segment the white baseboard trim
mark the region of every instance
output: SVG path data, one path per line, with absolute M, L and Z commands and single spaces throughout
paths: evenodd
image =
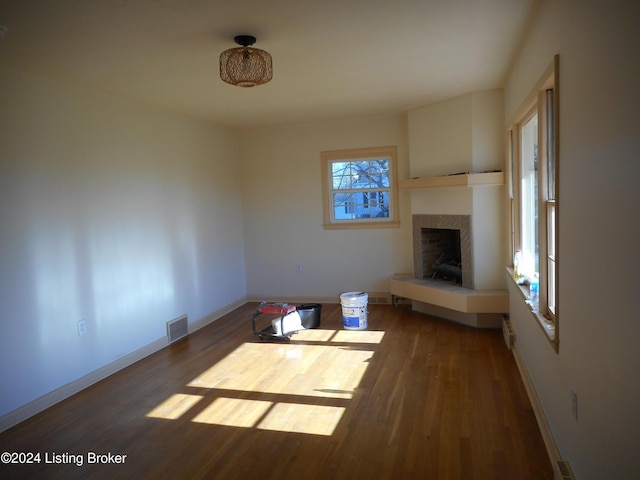
M 0 433 L 33 416 L 123 369 L 160 350 L 168 345 L 167 337 L 163 337 L 135 351 L 121 357 L 110 363 L 91 372 L 76 380 L 40 397 L 35 400 L 0 417 Z M 243 297 L 219 309 L 188 325 L 190 334 L 200 329 L 248 302 L 247 297 Z
M 522 379 L 533 410 L 554 472 L 554 479 L 564 479 L 563 475 L 559 465 L 562 460 L 551 430 L 548 423 L 541 404 L 532 381 L 529 375 L 525 364 L 519 352 L 517 340 L 511 350 L 514 356 L 520 375 Z
M 265 295 L 250 295 L 246 298 L 248 302 L 260 302 L 264 301 L 271 302 L 277 302 L 279 303 L 286 302 L 290 304 L 315 303 L 337 304 L 341 302 L 339 297 L 298 297 L 292 296 L 288 297 Z
M 286 302 L 290 304 L 316 303 L 325 304 L 340 304 L 341 302 L 340 295 L 328 297 L 324 296 L 320 297 L 304 296 L 295 297 L 297 296 L 290 297 L 263 295 L 250 295 L 246 298 L 248 302 L 260 302 L 264 301 L 281 303 Z M 379 304 L 386 304 L 390 305 L 393 303 L 391 293 L 389 292 L 366 292 L 368 295 L 368 305 Z
M 189 334 L 193 333 L 198 330 L 229 313 L 243 305 L 248 302 L 247 296 L 245 296 L 197 320 L 193 322 L 188 325 Z

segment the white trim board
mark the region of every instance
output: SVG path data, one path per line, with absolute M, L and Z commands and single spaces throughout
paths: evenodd
M 47 394 L 0 417 L 0 433 L 62 401 L 115 373 L 160 350 L 169 345 L 166 337 L 163 337 L 135 351 L 123 356 L 108 364 L 91 372 L 86 375 Z M 248 302 L 246 297 L 241 298 L 215 311 L 188 325 L 190 334 L 229 313 Z
M 562 479 L 563 475 L 558 464 L 562 462 L 561 454 L 558 449 L 550 427 L 548 423 L 541 404 L 532 381 L 529 375 L 524 362 L 519 352 L 516 340 L 512 350 L 517 366 L 535 415 L 554 473 L 554 479 Z

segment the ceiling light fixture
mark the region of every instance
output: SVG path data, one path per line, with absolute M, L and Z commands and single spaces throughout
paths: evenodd
M 234 37 L 234 41 L 241 46 L 227 50 L 221 53 L 220 58 L 220 76 L 223 81 L 230 84 L 243 87 L 251 87 L 269 82 L 272 78 L 272 59 L 270 54 L 263 50 L 251 46 L 257 41 L 255 37 L 248 35 L 241 35 Z

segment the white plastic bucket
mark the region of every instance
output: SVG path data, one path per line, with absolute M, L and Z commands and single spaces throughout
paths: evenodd
M 362 330 L 367 328 L 367 311 L 368 295 L 364 292 L 347 292 L 340 295 L 344 327 L 345 329 L 356 330 Z
M 302 330 L 304 330 L 299 313 L 297 311 L 293 311 L 293 312 L 278 318 L 272 320 L 272 325 L 277 336 L 281 336 Z

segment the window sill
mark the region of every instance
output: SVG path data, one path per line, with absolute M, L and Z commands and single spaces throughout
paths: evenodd
M 518 283 L 514 277 L 514 272 L 512 267 L 506 267 L 507 276 L 509 281 L 515 286 L 520 295 L 521 300 L 527 305 L 533 318 L 534 318 L 557 353 L 559 350 L 556 324 L 545 317 L 542 313 L 538 311 L 538 304 L 532 302 L 528 285 L 522 285 Z
M 397 228 L 400 226 L 400 222 L 392 221 L 387 221 L 385 222 L 360 222 L 338 223 L 324 223 L 323 228 L 327 230 L 354 229 L 368 229 L 391 228 Z

